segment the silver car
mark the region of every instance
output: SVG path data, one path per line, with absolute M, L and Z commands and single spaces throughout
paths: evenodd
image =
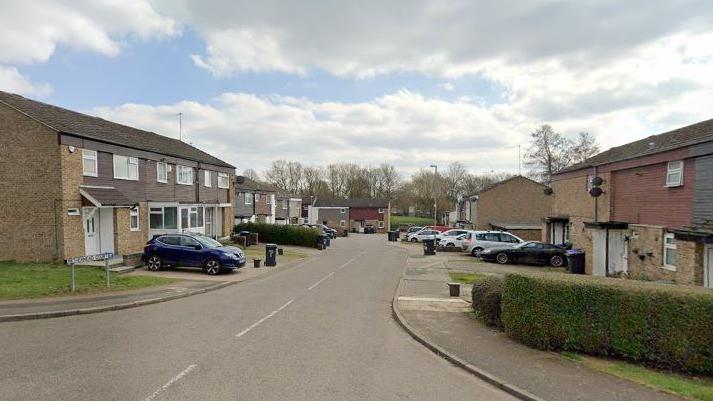
M 508 232 L 494 231 L 470 231 L 462 241 L 462 249 L 466 252 L 471 254 L 474 256 L 480 256 L 480 252 L 486 249 L 508 247 L 512 247 L 524 241 L 524 240 Z

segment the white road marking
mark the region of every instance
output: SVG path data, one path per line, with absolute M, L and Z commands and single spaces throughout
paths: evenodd
M 150 401 L 156 398 L 160 394 L 174 384 L 180 380 L 198 366 L 195 364 L 191 364 L 185 369 L 166 383 L 161 387 L 159 388 L 153 393 L 144 399 L 144 401 Z
M 336 270 L 331 272 L 321 279 L 319 280 L 308 288 L 308 290 L 312 290 L 313 289 L 333 275 L 335 274 Z M 345 263 L 337 268 L 338 270 L 343 268 L 347 266 L 353 262 L 365 253 L 366 252 L 362 252 Z
M 309 287 L 308 286 L 308 290 L 311 290 L 318 286 L 321 283 L 326 280 L 330 277 L 336 272 L 334 270 L 327 275 L 321 279 L 319 280 Z
M 238 338 L 246 334 L 253 329 L 272 317 L 291 304 L 294 300 L 293 298 L 279 308 L 271 312 L 271 313 L 254 323 L 250 326 L 236 335 Z

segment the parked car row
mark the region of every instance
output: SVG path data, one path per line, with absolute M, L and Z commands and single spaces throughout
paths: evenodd
M 315 228 L 319 229 L 322 233 L 327 234 L 331 239 L 335 239 L 337 236 L 337 231 L 323 224 L 315 224 L 303 223 L 305 224 L 301 224 L 301 226 L 309 228 Z

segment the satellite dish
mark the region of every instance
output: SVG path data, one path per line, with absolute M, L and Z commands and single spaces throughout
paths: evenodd
M 550 187 L 546 187 L 548 188 L 545 188 L 543 192 L 544 192 L 545 195 L 549 195 L 553 194 L 553 189 Z
M 599 187 L 594 187 L 589 190 L 589 194 L 593 197 L 595 197 L 595 198 L 600 196 L 603 194 L 603 190 Z
M 603 180 L 601 177 L 597 176 L 592 179 L 592 185 L 595 186 L 600 186 L 603 184 Z

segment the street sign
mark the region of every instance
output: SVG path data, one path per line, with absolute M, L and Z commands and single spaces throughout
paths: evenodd
M 92 255 L 89 255 L 72 258 L 67 259 L 66 263 L 70 265 L 73 264 L 79 264 L 85 262 L 96 261 L 100 261 L 113 258 L 114 254 L 110 252 L 105 253 Z

